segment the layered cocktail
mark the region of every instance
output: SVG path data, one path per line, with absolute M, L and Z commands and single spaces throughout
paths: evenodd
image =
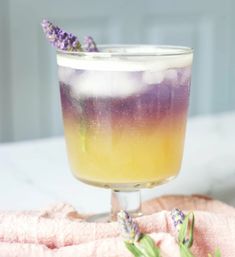
M 175 177 L 180 169 L 182 157 L 191 78 L 192 50 L 188 48 L 160 46 L 114 46 L 108 47 L 102 46 L 99 53 L 79 53 L 57 52 L 57 58 L 65 134 L 69 161 L 74 175 L 80 180 L 88 184 L 120 190 L 133 190 L 137 188 L 147 188 L 164 182 Z

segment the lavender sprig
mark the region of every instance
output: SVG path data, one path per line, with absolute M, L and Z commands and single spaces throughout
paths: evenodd
M 121 226 L 122 234 L 125 240 L 125 244 L 128 250 L 136 257 L 160 257 L 160 250 L 155 244 L 151 237 L 143 233 L 141 233 L 137 223 L 135 223 L 129 214 L 125 211 L 120 211 L 118 214 L 118 220 Z M 171 215 L 174 225 L 178 232 L 178 238 L 177 242 L 179 246 L 180 257 L 196 257 L 192 253 L 190 249 L 193 243 L 194 219 L 194 214 L 191 212 L 186 215 L 179 209 L 174 209 L 171 211 Z M 220 249 L 216 249 L 213 255 L 208 253 L 208 257 L 221 257 Z M 188 236 L 188 239 L 185 238 Z
M 138 242 L 141 237 L 141 234 L 137 223 L 135 223 L 131 217 L 127 212 L 122 210 L 118 214 L 118 221 L 121 226 L 121 230 L 122 236 L 125 240 L 126 241 L 130 243 Z
M 174 225 L 177 230 L 178 234 L 178 238 L 179 244 L 181 244 L 189 248 L 192 246 L 193 242 L 194 221 L 194 214 L 192 213 L 188 213 L 190 214 L 186 215 L 179 209 L 176 208 L 171 211 L 171 217 L 173 221 Z M 190 236 L 189 237 L 189 238 L 186 237 Z
M 98 52 L 98 48 L 97 48 L 96 44 L 91 36 L 85 36 L 84 41 L 84 49 L 88 52 Z
M 171 217 L 173 221 L 174 225 L 178 232 L 179 232 L 182 225 L 185 219 L 185 215 L 180 209 L 176 208 L 172 210 L 171 213 Z
M 49 41 L 55 48 L 66 51 L 70 51 L 79 52 L 83 51 L 81 44 L 79 40 L 76 36 L 71 33 L 67 32 L 55 25 L 51 22 L 45 19 L 44 19 L 41 24 L 44 32 L 46 36 Z M 86 36 L 84 39 L 84 47 L 85 51 L 90 52 L 98 52 L 98 49 L 95 42 L 91 36 Z
M 71 33 L 69 33 L 60 28 L 49 21 L 44 19 L 41 24 L 44 32 L 47 38 L 52 45 L 58 49 L 68 51 L 83 51 L 83 50 L 79 41 L 77 37 Z
M 130 215 L 125 211 L 120 211 L 118 214 L 118 219 L 119 223 L 121 226 L 122 236 L 123 236 L 125 240 L 125 244 L 128 250 L 136 257 L 160 257 L 160 252 L 159 248 L 156 247 L 154 242 L 152 238 L 147 235 L 141 233 L 139 229 L 138 224 L 134 222 Z
M 176 208 L 171 211 L 171 217 L 173 221 L 174 225 L 177 230 L 178 234 L 178 241 L 180 253 L 181 257 L 195 257 L 192 253 L 190 249 L 192 247 L 193 243 L 194 223 L 194 214 L 191 212 L 186 215 L 179 209 Z M 215 252 L 214 256 L 217 257 L 221 257 L 221 255 L 219 250 L 218 248 Z M 212 255 L 208 253 L 208 257 L 212 257 Z

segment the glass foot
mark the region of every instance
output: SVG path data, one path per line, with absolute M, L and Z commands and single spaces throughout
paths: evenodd
M 111 213 L 103 213 L 91 216 L 86 219 L 87 222 L 109 222 L 116 221 L 117 219 L 117 215 L 119 211 L 124 210 L 128 212 L 131 216 L 136 217 L 142 216 L 141 207 L 141 195 L 139 190 L 131 191 L 126 191 L 112 190 L 111 199 Z
M 126 191 L 112 190 L 111 201 L 111 207 L 112 205 L 111 212 L 111 220 L 115 221 L 117 219 L 117 215 L 119 211 L 124 210 L 126 211 L 134 217 L 137 217 L 142 215 L 141 208 L 141 195 L 140 190 L 130 191 Z

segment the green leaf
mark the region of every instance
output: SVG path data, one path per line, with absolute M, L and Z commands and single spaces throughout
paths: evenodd
M 179 233 L 178 238 L 179 243 L 182 243 L 183 245 L 186 236 L 187 234 L 188 221 L 189 219 L 188 214 L 185 218 L 185 219 L 182 225 L 181 225 Z
M 182 243 L 181 242 L 179 246 L 180 248 L 180 253 L 181 257 L 195 257 L 187 247 L 188 246 L 186 246 Z
M 79 125 L 78 129 L 79 137 L 81 145 L 81 149 L 84 154 L 87 150 L 87 126 L 86 121 L 83 110 L 84 109 L 83 104 L 84 106 L 84 101 L 81 99 L 78 100 L 77 99 L 75 105 L 79 107 L 82 111 L 79 121 Z
M 213 255 L 209 254 L 208 253 L 208 257 L 214 257 L 212 256 L 217 257 L 221 257 L 221 253 L 219 249 L 217 248 L 214 253 Z
M 217 248 L 215 251 L 215 257 L 221 257 L 221 253 L 219 249 Z
M 142 257 L 143 256 L 141 252 L 142 251 L 139 251 L 137 247 L 132 243 L 125 242 L 125 245 L 128 250 L 136 257 Z
M 156 247 L 154 240 L 149 236 L 147 235 L 143 235 L 143 236 L 138 243 L 135 244 L 142 253 L 143 256 L 146 257 L 160 257 L 160 249 Z
M 80 121 L 80 125 L 79 132 L 81 144 L 82 150 L 85 154 L 86 150 L 86 136 L 87 130 L 85 120 L 82 118 Z
M 189 229 L 189 239 L 187 243 L 186 242 L 186 246 L 189 248 L 193 245 L 194 233 L 194 228 L 195 218 L 193 213 L 189 213 L 189 218 L 191 215 L 191 221 Z
M 179 243 L 181 244 L 181 243 L 185 245 L 189 248 L 193 245 L 193 241 L 194 223 L 194 215 L 191 211 L 185 218 L 185 219 L 182 225 L 181 226 L 179 233 L 178 238 Z M 189 237 L 188 241 L 187 239 L 187 234 Z

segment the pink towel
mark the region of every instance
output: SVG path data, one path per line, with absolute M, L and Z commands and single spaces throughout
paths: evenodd
M 84 221 L 81 215 L 77 213 L 75 209 L 69 205 L 65 204 L 58 204 L 40 212 L 0 212 L 0 257 L 75 257 L 125 257 L 132 256 L 126 249 L 121 238 L 119 236 L 119 227 L 116 222 L 108 223 L 88 223 Z M 143 211 L 149 214 L 136 219 L 142 232 L 150 234 L 161 249 L 162 257 L 179 257 L 178 247 L 175 240 L 176 234 L 169 212 L 172 208 L 177 207 L 185 211 L 190 210 L 194 211 L 196 220 L 194 245 L 192 250 L 196 257 L 206 257 L 208 253 L 213 251 L 216 247 L 220 248 L 223 257 L 235 257 L 235 208 L 229 206 L 223 203 L 207 197 L 194 195 L 195 196 L 165 196 L 143 203 Z

